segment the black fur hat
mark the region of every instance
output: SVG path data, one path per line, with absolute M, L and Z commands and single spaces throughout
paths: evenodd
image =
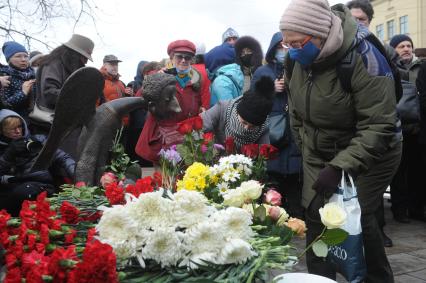
M 236 42 L 234 46 L 235 50 L 236 58 L 236 63 L 241 66 L 242 65 L 241 58 L 240 59 L 243 49 L 246 48 L 252 50 L 253 54 L 251 60 L 252 71 L 254 72 L 258 67 L 262 65 L 263 54 L 261 46 L 259 42 L 254 38 L 250 36 L 241 36 Z
M 271 78 L 266 76 L 262 76 L 255 84 L 254 91 L 248 90 L 250 91 L 245 92 L 243 96 L 237 106 L 237 112 L 243 119 L 251 124 L 258 126 L 262 125 L 265 121 L 267 117 L 271 112 L 273 103 L 272 99 L 275 91 L 274 82 Z

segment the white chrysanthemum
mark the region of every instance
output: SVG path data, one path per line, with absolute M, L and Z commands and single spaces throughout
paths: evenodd
M 170 266 L 174 266 L 182 257 L 186 252 L 182 243 L 183 233 L 179 232 L 176 232 L 174 228 L 165 228 L 161 227 L 154 230 L 150 235 L 147 240 L 146 244 L 142 252 L 142 257 L 145 259 L 153 259 L 163 267 Z
M 223 245 L 224 240 L 225 242 L 223 227 L 217 223 L 209 221 L 199 223 L 186 231 L 186 235 L 185 242 L 186 246 L 191 250 L 191 254 L 199 254 L 207 252 L 218 252 Z
M 241 184 L 239 188 L 240 188 L 242 193 L 244 196 L 245 200 L 255 200 L 259 198 L 261 196 L 264 185 L 262 185 L 257 181 L 253 180 L 249 180 L 242 183 Z
M 217 253 L 207 252 L 204 253 L 191 255 L 185 262 L 185 266 L 186 265 L 191 269 L 198 269 L 200 265 L 201 266 L 205 266 L 209 264 L 207 263 L 216 263 L 217 259 Z
M 126 260 L 137 255 L 137 251 L 141 249 L 141 245 L 139 244 L 135 238 L 126 241 L 120 242 L 111 242 L 107 240 L 101 241 L 104 243 L 108 244 L 113 248 L 114 252 L 116 255 L 118 260 Z
M 231 264 L 235 263 L 240 264 L 245 263 L 250 257 L 257 255 L 252 249 L 251 245 L 245 241 L 240 239 L 232 239 L 227 242 L 221 251 L 220 255 L 218 257 L 217 263 L 222 264 Z
M 162 197 L 163 192 L 164 191 L 160 190 L 155 192 L 141 194 L 138 198 L 126 204 L 129 208 L 129 212 L 134 219 L 138 221 L 140 229 L 146 228 L 163 227 L 171 226 L 175 224 L 175 220 L 173 210 L 173 203 L 170 199 Z
M 225 236 L 227 239 L 236 238 L 240 238 L 246 240 L 253 236 L 253 232 L 250 226 L 252 223 L 252 218 L 250 213 L 240 208 L 233 207 L 229 207 L 224 210 L 221 210 L 215 213 L 212 218 L 222 227 L 225 232 Z
M 126 207 L 121 205 L 117 205 L 110 208 L 103 208 L 103 214 L 99 222 L 96 226 L 96 230 L 99 236 L 98 237 L 100 241 L 105 242 L 107 241 L 109 244 L 114 245 L 115 243 L 119 244 L 136 237 L 138 225 L 133 216 Z
M 186 228 L 205 220 L 212 212 L 206 204 L 207 202 L 207 198 L 199 192 L 185 190 L 181 190 L 173 195 L 175 207 L 174 209 L 174 213 L 176 220 L 176 227 Z

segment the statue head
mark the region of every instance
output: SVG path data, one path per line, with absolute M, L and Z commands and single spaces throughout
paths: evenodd
M 182 111 L 178 101 L 176 98 L 176 81 L 174 76 L 169 74 L 161 73 L 156 73 L 145 77 L 143 82 L 142 91 L 143 96 L 148 102 L 148 110 L 158 119 L 165 119 L 169 117 L 174 113 L 177 113 Z

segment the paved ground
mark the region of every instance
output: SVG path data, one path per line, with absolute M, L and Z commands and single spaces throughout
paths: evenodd
M 387 224 L 385 228 L 385 233 L 393 240 L 394 246 L 390 248 L 385 248 L 394 273 L 396 283 L 426 283 L 426 223 L 417 221 L 413 221 L 409 224 L 401 224 L 393 220 L 390 210 L 390 204 L 385 200 L 385 214 Z M 304 258 L 294 269 L 295 272 L 307 272 Z M 298 240 L 294 242 L 298 248 L 302 249 L 304 246 L 304 241 Z M 343 277 L 338 276 L 337 282 L 347 282 Z

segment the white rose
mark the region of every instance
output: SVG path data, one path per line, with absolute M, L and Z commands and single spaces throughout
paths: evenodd
M 259 198 L 262 194 L 262 189 L 264 185 L 261 185 L 258 181 L 252 180 L 244 182 L 240 185 L 240 188 L 241 190 L 244 195 L 245 199 L 255 200 Z
M 235 207 L 242 207 L 242 206 L 244 203 L 244 196 L 239 192 L 241 191 L 232 189 L 223 194 L 224 201 L 223 202 L 224 205 Z
M 345 224 L 347 216 L 345 211 L 336 203 L 334 202 L 330 202 L 332 203 L 327 203 L 324 207 L 319 209 L 319 211 L 321 218 L 322 223 L 329 229 L 338 228 Z

